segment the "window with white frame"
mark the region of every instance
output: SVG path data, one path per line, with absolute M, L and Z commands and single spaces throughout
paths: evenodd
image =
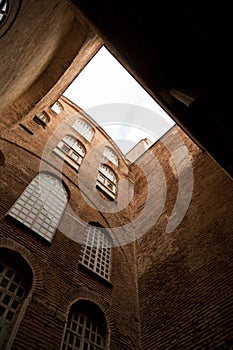
M 85 149 L 81 142 L 72 136 L 65 136 L 58 144 L 54 150 L 53 151 L 54 153 L 66 161 L 70 165 L 77 170 L 78 170 L 85 155 Z
M 87 300 L 79 300 L 74 304 L 72 305 L 69 312 L 62 343 L 61 350 L 102 350 L 105 348 L 107 335 L 107 328 L 105 319 L 103 314 L 99 307 L 95 304 Z
M 115 199 L 117 190 L 117 181 L 116 176 L 112 169 L 105 165 L 106 164 L 101 164 L 101 165 L 99 168 L 97 178 L 97 183 L 96 185 L 113 199 Z
M 105 147 L 103 154 L 105 158 L 106 158 L 110 161 L 115 165 L 118 166 L 118 158 L 114 151 L 110 148 L 109 147 Z
M 89 142 L 91 142 L 92 138 L 94 134 L 94 131 L 92 127 L 85 121 L 81 119 L 79 119 L 72 125 L 73 129 L 79 133 L 81 135 Z
M 84 239 L 81 249 L 79 260 L 79 262 L 87 267 L 105 279 L 109 280 L 110 276 L 110 270 L 111 248 L 111 242 L 106 231 L 103 228 L 92 225 L 88 225 L 86 229 L 86 233 Z
M 48 174 L 38 174 L 32 181 L 11 208 L 7 214 L 16 219 L 28 227 L 48 241 L 51 242 L 64 210 L 67 203 L 68 197 L 67 193 L 60 180 L 55 177 Z
M 22 307 L 23 303 L 29 292 L 32 284 L 32 271 L 20 255 L 7 249 L 1 248 L 0 251 L 0 349 L 8 349 L 13 340 L 12 337 L 16 334 L 14 332 L 17 322 L 18 316 L 24 311 Z
M 56 114 L 60 114 L 63 110 L 63 108 L 62 104 L 58 101 L 57 101 L 51 106 L 51 110 L 53 110 Z
M 50 119 L 48 115 L 46 114 L 48 113 L 42 112 L 41 114 L 34 116 L 33 121 L 34 121 L 38 124 L 44 127 L 46 127 L 46 126 L 50 121 Z

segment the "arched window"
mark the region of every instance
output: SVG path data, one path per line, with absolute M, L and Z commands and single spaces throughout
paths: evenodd
M 109 196 L 113 199 L 115 199 L 117 190 L 116 186 L 117 182 L 116 176 L 112 169 L 105 165 L 106 164 L 101 164 L 98 171 L 97 182 L 96 186 L 100 188 L 103 191 Z
M 45 239 L 51 242 L 64 210 L 68 199 L 68 196 L 60 180 L 48 174 L 38 174 L 32 181 L 11 208 L 7 214 L 16 219 L 37 233 Z
M 46 125 L 50 122 L 50 119 L 46 112 L 42 112 L 42 113 L 33 117 L 33 121 L 34 121 L 38 124 L 44 127 L 45 129 Z
M 103 154 L 104 156 L 105 157 L 115 165 L 118 166 L 118 158 L 114 151 L 110 148 L 109 147 L 105 147 Z
M 33 278 L 32 271 L 24 259 L 18 254 L 7 249 L 1 248 L 0 251 L 0 349 L 10 349 L 13 341 L 13 336 L 16 332 L 20 321 L 19 315 L 25 311 L 25 305 L 24 303 L 25 299 L 29 293 L 31 288 Z
M 71 306 L 68 317 L 67 322 L 65 329 L 64 334 L 61 350 L 102 350 L 106 348 L 107 334 L 107 326 L 105 318 L 103 313 L 101 309 L 95 304 L 87 300 L 79 300 Z
M 63 108 L 62 104 L 58 101 L 57 101 L 51 106 L 51 110 L 53 110 L 56 114 L 60 114 L 63 110 Z
M 79 119 L 74 123 L 72 127 L 81 135 L 89 142 L 91 142 L 92 138 L 94 134 L 94 132 L 91 126 L 85 121 L 81 119 Z
M 111 249 L 111 242 L 105 229 L 103 228 L 88 224 L 86 229 L 86 233 L 84 239 L 81 249 L 79 260 L 79 262 L 87 267 L 105 279 L 109 280 L 110 276 L 110 271 Z
M 58 144 L 54 150 L 52 151 L 55 153 L 77 170 L 78 170 L 79 167 L 85 155 L 85 149 L 83 145 L 78 140 L 71 136 L 65 136 Z

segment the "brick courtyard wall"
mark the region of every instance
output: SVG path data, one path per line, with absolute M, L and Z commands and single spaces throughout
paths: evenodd
M 117 350 L 139 349 L 139 330 L 134 247 L 131 239 L 127 244 L 117 244 L 116 233 L 109 231 L 114 243 L 112 250 L 111 278 L 108 282 L 78 263 L 81 246 L 85 230 L 85 225 L 89 222 L 96 222 L 105 227 L 112 227 L 119 226 L 120 220 L 123 225 L 129 221 L 130 208 L 119 210 L 113 216 L 91 205 L 91 198 L 87 199 L 80 191 L 77 172 L 68 165 L 64 163 L 60 169 L 60 160 L 50 152 L 62 137 L 72 132 L 71 127 L 64 122 L 68 115 L 77 115 L 77 110 L 63 98 L 62 102 L 64 109 L 63 113 L 56 115 L 48 107 L 46 111 L 50 117 L 50 123 L 44 128 L 33 122 L 31 116 L 25 119 L 24 123 L 28 130 L 33 130 L 33 135 L 18 124 L 13 128 L 5 133 L 0 141 L 2 153 L 0 170 L 1 184 L 0 225 L 0 247 L 7 248 L 20 253 L 29 265 L 33 273 L 34 279 L 29 302 L 12 345 L 12 349 L 29 350 L 37 349 L 58 350 L 62 340 L 63 332 L 69 309 L 73 302 L 80 299 L 89 299 L 98 305 L 104 313 L 110 334 L 110 350 Z M 39 171 L 48 171 L 62 178 L 69 192 L 69 203 L 51 243 L 45 241 L 26 227 L 6 216 L 7 212 L 32 179 L 37 175 Z M 96 166 L 91 167 L 95 157 L 90 145 L 85 144 L 91 156 L 87 161 L 89 168 L 85 184 L 97 176 L 91 172 Z M 122 159 L 119 152 L 119 166 L 117 171 L 119 179 L 128 177 L 128 164 Z M 96 148 L 99 143 L 106 141 L 106 136 L 100 129 L 96 129 L 92 147 Z M 45 153 L 45 149 L 50 142 L 52 146 Z M 95 195 L 103 196 L 95 190 Z
M 233 215 L 233 203 L 232 199 L 233 189 L 232 180 L 208 154 L 202 151 L 176 126 L 151 148 L 151 153 L 145 154 L 141 161 L 141 168 L 151 174 L 155 171 L 151 164 L 151 156 L 157 157 L 165 175 L 167 190 L 164 206 L 160 195 L 158 202 L 150 203 L 155 211 L 162 205 L 162 213 L 146 233 L 140 236 L 136 243 L 140 316 L 142 350 L 165 350 L 218 349 L 233 349 L 233 293 L 232 289 L 233 275 Z M 179 151 L 175 151 L 177 147 L 177 132 L 182 137 L 192 159 L 192 164 L 194 179 L 191 200 L 186 213 L 179 225 L 171 233 L 166 233 L 167 224 L 178 197 L 178 179 L 182 179 L 184 193 L 190 190 L 190 180 L 186 163 L 180 158 L 176 158 L 177 169 L 175 166 L 174 155 L 179 155 Z M 138 198 L 135 204 L 138 209 L 135 216 L 140 216 L 141 209 L 146 201 L 150 201 L 151 197 L 140 196 L 147 182 L 142 171 L 138 168 L 136 178 Z M 158 192 L 162 184 L 154 182 L 154 191 Z M 187 201 L 189 196 L 184 196 L 179 208 Z M 179 209 L 176 214 L 179 215 Z

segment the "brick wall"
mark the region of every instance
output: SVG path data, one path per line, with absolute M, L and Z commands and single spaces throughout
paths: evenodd
M 140 317 L 142 349 L 149 350 L 160 350 L 177 349 L 181 350 L 200 349 L 233 349 L 233 310 L 232 301 L 233 263 L 232 259 L 233 243 L 232 233 L 233 221 L 232 211 L 233 207 L 232 198 L 233 189 L 232 180 L 208 154 L 201 151 L 182 132 L 179 128 L 175 127 L 156 144 L 151 150 L 151 154 L 159 160 L 166 178 L 167 191 L 164 208 L 158 220 L 150 227 L 149 231 L 140 237 L 136 242 Z M 179 225 L 171 233 L 166 233 L 166 226 L 178 196 L 178 180 L 183 172 L 177 172 L 172 159 L 176 148 L 176 131 L 182 136 L 192 158 L 194 179 L 191 201 L 185 216 Z M 139 170 L 136 178 L 139 194 L 145 182 L 145 177 Z M 149 161 L 150 157 L 147 153 L 142 160 L 143 167 L 150 173 L 154 172 Z M 137 208 L 143 207 L 143 198 L 139 196 L 136 203 Z M 187 175 L 186 189 L 190 189 L 190 179 Z M 159 205 L 163 205 L 162 200 L 158 203 L 154 201 L 154 210 Z M 154 183 L 155 190 L 160 184 Z M 136 215 L 141 215 L 139 209 Z
M 120 350 L 139 349 L 138 315 L 134 247 L 133 243 L 122 246 L 115 244 L 112 250 L 111 278 L 110 283 L 78 264 L 79 255 L 84 234 L 84 227 L 80 222 L 86 223 L 90 221 L 113 227 L 119 225 L 119 221 L 129 220 L 129 212 L 128 208 L 113 215 L 100 211 L 86 202 L 79 189 L 77 172 L 64 163 L 62 176 L 59 172 L 58 159 L 50 154 L 45 161 L 41 162 L 41 157 L 45 159 L 43 152 L 46 144 L 56 129 L 67 117 L 70 107 L 66 110 L 59 115 L 53 115 L 51 111 L 47 111 L 51 117 L 50 123 L 44 130 L 41 126 L 34 125 L 29 117 L 25 121 L 28 127 L 34 127 L 34 134 L 30 135 L 18 125 L 12 130 L 7 131 L 1 141 L 1 147 L 5 160 L 0 169 L 1 185 L 0 228 L 0 247 L 6 247 L 20 253 L 30 266 L 34 277 L 29 303 L 13 343 L 12 349 L 41 349 L 55 350 L 59 349 L 68 312 L 73 301 L 84 298 L 93 301 L 103 310 L 110 332 L 110 350 Z M 59 227 L 54 236 L 51 245 L 25 227 L 5 215 L 15 201 L 38 172 L 46 167 L 46 171 L 61 176 L 69 191 L 69 207 L 65 212 Z M 128 166 L 121 158 L 118 173 L 119 179 L 127 176 Z M 106 136 L 101 130 L 97 130 L 93 142 L 93 147 L 105 140 Z M 58 139 L 67 133 L 65 122 L 58 132 Z M 91 174 L 91 160 L 86 182 L 91 178 L 95 178 L 96 174 Z M 113 233 L 113 242 L 117 241 Z
M 198 148 L 177 126 L 173 128 L 131 166 L 119 156 L 119 169 L 114 168 L 119 179 L 130 180 L 124 191 L 134 182 L 134 193 L 132 202 L 118 210 L 119 204 L 126 204 L 130 196 L 127 191 L 123 193 L 113 213 L 99 209 L 93 201 L 93 195 L 105 199 L 93 186 L 97 168 L 96 162 L 100 161 L 99 144 L 107 140 L 105 133 L 97 127 L 92 146 L 85 144 L 88 155 L 85 165 L 84 192 L 80 190 L 77 173 L 66 164 L 62 164 L 51 152 L 61 138 L 73 131 L 65 121 L 72 122 L 77 114 L 85 115 L 82 111 L 61 98 L 65 110 L 56 116 L 49 108 L 43 108 L 50 116 L 50 122 L 45 129 L 35 124 L 30 114 L 24 121 L 26 127 L 34 130 L 32 135 L 18 125 L 5 132 L 1 140 L 2 162 L 0 168 L 1 185 L 0 222 L 1 246 L 20 253 L 30 266 L 34 277 L 27 306 L 11 349 L 59 349 L 69 308 L 78 299 L 89 299 L 98 305 L 104 313 L 109 329 L 111 350 L 149 349 L 232 349 L 232 293 L 231 288 L 232 272 L 232 180 L 209 155 Z M 51 244 L 45 241 L 25 227 L 5 216 L 10 207 L 37 173 L 45 170 L 62 177 L 69 193 L 69 204 Z M 112 251 L 111 282 L 105 281 L 78 263 L 85 223 L 97 222 L 105 227 L 111 227 L 109 232 L 114 244 Z M 178 220 L 186 201 L 188 204 L 181 221 Z M 167 229 L 167 225 L 173 214 L 173 229 Z M 190 177 L 190 165 L 194 175 Z M 95 148 L 99 152 L 95 157 Z

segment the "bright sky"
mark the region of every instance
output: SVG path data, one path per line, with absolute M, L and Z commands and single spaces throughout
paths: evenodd
M 112 55 L 105 47 L 102 47 L 63 94 L 66 97 L 80 107 L 98 123 L 108 134 L 115 142 L 125 155 L 137 142 L 146 137 L 154 143 L 156 141 L 172 127 L 175 123 L 168 115 L 152 98 L 116 59 Z

